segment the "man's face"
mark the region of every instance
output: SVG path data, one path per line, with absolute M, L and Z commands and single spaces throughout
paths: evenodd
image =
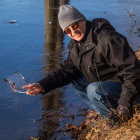
M 67 27 L 64 31 L 70 38 L 76 40 L 77 41 L 81 41 L 84 37 L 86 30 L 86 21 L 84 20 L 80 21 L 79 21 L 72 24 Z

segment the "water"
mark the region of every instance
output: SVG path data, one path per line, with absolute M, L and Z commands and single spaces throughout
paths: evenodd
M 55 0 L 29 0 L 0 0 L 0 45 L 1 49 L 0 54 L 0 62 L 1 66 L 0 71 L 0 140 L 26 140 L 33 136 L 34 138 L 39 136 L 43 139 L 56 139 L 58 140 L 71 139 L 69 135 L 65 133 L 65 124 L 70 123 L 78 125 L 83 118 L 82 117 L 83 109 L 87 107 L 68 85 L 48 93 L 45 97 L 40 95 L 34 97 L 23 94 L 13 93 L 8 85 L 2 79 L 17 71 L 21 73 L 32 83 L 39 80 L 59 67 L 59 62 L 63 61 L 68 53 L 66 48 L 69 41 L 69 38 L 63 34 L 58 25 L 57 14 L 59 5 L 66 3 L 69 3 L 75 6 L 90 20 L 94 18 L 101 17 L 107 18 L 115 27 L 118 31 L 127 37 L 130 44 L 135 51 L 140 45 L 139 37 L 140 33 L 138 29 L 140 26 L 140 2 L 137 0 L 129 1 L 131 0 L 107 0 L 100 0 L 96 1 L 90 0 L 83 1 L 67 0 L 53 1 Z M 16 23 L 10 24 L 9 20 L 16 20 Z M 132 14 L 136 15 L 132 17 L 128 14 Z M 72 117 L 74 114 L 75 118 Z M 134 21 L 135 18 L 136 24 Z

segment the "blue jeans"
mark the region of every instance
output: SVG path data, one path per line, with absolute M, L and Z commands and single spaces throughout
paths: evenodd
M 94 82 L 90 84 L 83 78 L 81 78 L 72 82 L 72 86 L 76 91 L 84 100 L 87 104 L 92 109 L 103 116 L 104 118 L 108 118 L 107 116 L 110 111 L 111 113 L 110 108 L 112 108 L 116 109 L 118 105 L 118 101 L 120 97 L 120 94 L 122 90 L 122 85 L 121 83 L 113 82 Z M 140 104 L 140 99 L 139 102 Z

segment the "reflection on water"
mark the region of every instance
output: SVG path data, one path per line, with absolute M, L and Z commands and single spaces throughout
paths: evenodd
M 58 1 L 54 0 L 46 0 L 44 1 L 45 9 L 45 31 L 46 31 L 44 47 L 44 55 L 45 67 L 43 69 L 48 72 L 48 73 L 54 71 L 57 67 L 58 69 L 59 63 L 62 59 L 61 54 L 64 48 L 63 43 L 64 35 L 59 25 L 57 16 L 59 8 L 59 6 L 63 5 L 64 4 L 68 4 L 68 0 L 62 0 Z
M 46 73 L 47 71 L 47 74 L 53 71 L 59 67 L 59 62 L 63 61 L 62 60 L 62 53 L 64 49 L 63 41 L 64 37 L 64 35 L 59 25 L 57 16 L 59 8 L 59 6 L 63 5 L 64 4 L 68 4 L 68 0 L 58 0 L 60 1 L 52 0 L 44 0 L 45 10 L 45 34 L 44 53 L 44 61 L 45 65 L 42 69 Z M 56 136 L 54 134 L 57 129 L 59 125 L 60 114 L 64 105 L 64 104 L 61 99 L 63 95 L 64 91 L 64 88 L 63 88 L 50 92 L 52 93 L 48 95 L 42 99 L 42 108 L 43 112 L 42 121 L 42 126 L 39 132 L 39 137 L 42 139 L 51 139 L 52 136 Z

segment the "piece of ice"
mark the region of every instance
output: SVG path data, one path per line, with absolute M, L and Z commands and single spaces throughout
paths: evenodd
M 26 90 L 21 89 L 22 86 L 29 84 L 29 82 L 18 72 L 16 72 L 10 75 L 5 78 L 4 77 L 4 81 L 9 83 L 10 86 L 12 91 L 15 92 L 22 93 L 26 93 Z

